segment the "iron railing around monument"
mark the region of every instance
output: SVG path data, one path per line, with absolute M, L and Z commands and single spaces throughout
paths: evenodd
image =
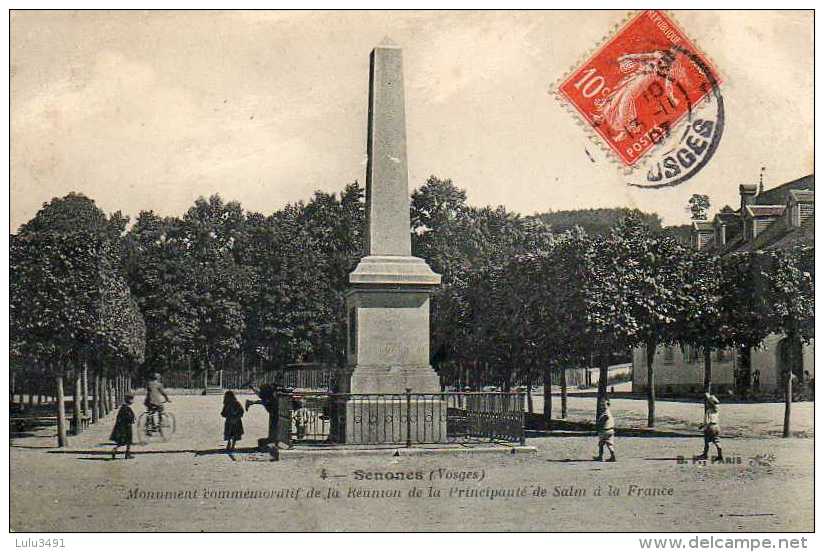
M 408 391 L 404 393 L 355 394 L 320 392 L 290 392 L 278 394 L 278 441 L 288 446 L 299 444 L 354 444 L 411 446 L 415 444 L 500 442 L 524 444 L 525 440 L 524 423 L 524 394 L 520 392 L 466 392 L 414 393 Z

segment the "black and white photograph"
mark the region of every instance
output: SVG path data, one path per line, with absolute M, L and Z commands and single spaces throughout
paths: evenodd
M 16 549 L 145 550 L 147 533 L 490 533 L 571 533 L 584 544 L 618 550 L 806 549 L 814 540 L 815 249 L 814 202 L 814 10 L 668 9 L 576 10 L 445 10 L 23 9 L 8 9 L 9 120 L 7 301 L 9 536 Z M 72 538 L 114 532 L 90 549 Z M 207 546 L 208 537 L 194 534 L 184 547 Z

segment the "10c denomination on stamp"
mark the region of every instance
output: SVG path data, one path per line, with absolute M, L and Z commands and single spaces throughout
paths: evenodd
M 720 80 L 710 62 L 695 46 L 670 18 L 656 10 L 648 10 L 633 18 L 560 84 L 557 93 L 572 106 L 602 139 L 624 166 L 632 167 L 656 146 L 670 137 L 683 120 L 692 120 L 694 109 L 703 101 L 710 101 L 716 96 Z M 707 152 L 706 147 L 693 157 Z

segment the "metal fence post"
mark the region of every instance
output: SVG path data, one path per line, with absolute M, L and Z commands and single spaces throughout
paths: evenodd
M 520 422 L 520 445 L 523 446 L 525 445 L 525 415 L 523 405 L 524 399 L 523 395 L 523 391 L 520 390 L 518 400 L 519 400 Z
M 411 388 L 406 388 L 406 408 L 407 412 L 406 431 L 407 431 L 406 446 L 407 448 L 411 447 L 412 440 L 411 439 Z

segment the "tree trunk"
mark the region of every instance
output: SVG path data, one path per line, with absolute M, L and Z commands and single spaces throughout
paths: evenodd
M 81 380 L 81 392 L 82 410 L 85 416 L 89 414 L 89 400 L 88 377 L 88 365 L 85 358 L 82 365 Z
M 790 420 L 792 404 L 792 371 L 788 368 L 785 385 L 785 407 L 782 438 L 790 438 Z
M 561 418 L 566 420 L 567 416 L 567 386 L 566 367 L 565 365 L 561 367 L 560 377 L 561 397 Z
M 73 412 L 74 434 L 76 435 L 80 434 L 82 428 L 81 419 L 81 401 L 80 394 L 81 382 L 80 371 L 78 370 L 78 366 L 75 366 L 73 396 Z
M 704 392 L 708 394 L 711 393 L 712 370 L 711 351 L 710 347 L 706 344 L 704 347 Z
M 551 430 L 552 409 L 551 392 L 551 365 L 548 364 L 544 366 L 543 373 L 543 418 L 544 428 L 547 430 Z
M 102 397 L 101 387 L 102 389 L 101 378 L 99 372 L 95 371 L 94 380 L 94 406 L 93 413 L 95 413 L 94 422 L 98 421 L 104 417 Z
M 785 407 L 783 429 L 782 437 L 787 438 L 791 437 L 790 428 L 790 421 L 792 405 L 793 388 L 793 376 L 797 366 L 796 362 L 801 362 L 798 353 L 800 350 L 800 344 L 796 333 L 790 333 L 786 339 L 785 353 L 786 365 L 785 400 Z
M 58 429 L 58 433 L 57 437 L 58 441 L 58 447 L 63 447 L 68 446 L 66 422 L 66 417 L 64 397 L 63 378 L 62 376 L 56 376 L 57 396 L 57 407 Z
M 740 393 L 750 390 L 753 390 L 753 374 L 751 364 L 750 348 L 742 345 L 737 352 L 737 359 L 736 359 L 739 375 L 738 379 L 740 383 L 739 388 L 735 390 Z
M 108 397 L 108 390 L 109 380 L 108 376 L 101 376 L 101 403 L 103 407 L 103 416 L 107 416 L 110 411 L 110 405 Z
M 92 374 L 92 393 L 94 393 L 94 402 L 92 402 L 92 423 L 96 424 L 98 420 L 102 417 L 100 413 L 100 376 L 96 369 Z
M 527 397 L 527 411 L 530 415 L 534 413 L 534 409 L 532 393 L 532 377 L 530 373 L 527 378 L 527 389 L 526 393 Z
M 646 345 L 647 377 L 647 383 L 648 387 L 647 391 L 648 409 L 648 427 L 652 429 L 655 425 L 655 391 L 654 368 L 654 360 L 657 343 L 653 340 L 649 340 Z
M 607 352 L 602 352 L 599 356 L 599 379 L 597 391 L 596 416 L 596 425 L 603 411 L 607 397 L 607 381 L 608 377 L 609 355 Z

